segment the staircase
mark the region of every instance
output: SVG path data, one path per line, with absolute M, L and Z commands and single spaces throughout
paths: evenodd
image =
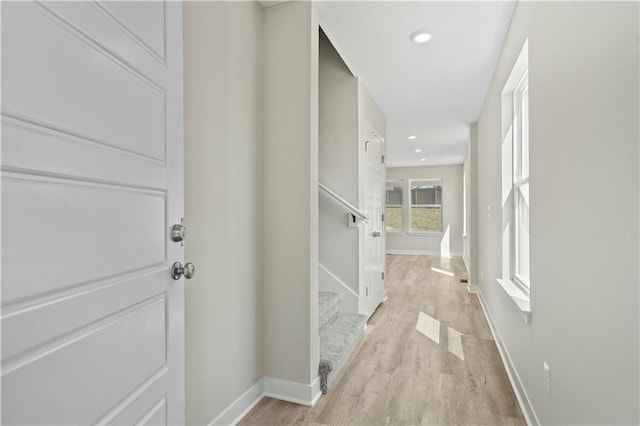
M 363 336 L 367 320 L 366 316 L 357 314 L 340 312 L 341 297 L 338 293 L 328 292 L 319 292 L 319 315 L 320 355 L 319 372 L 321 380 L 321 389 L 323 394 L 327 393 L 329 383 L 336 377 Z

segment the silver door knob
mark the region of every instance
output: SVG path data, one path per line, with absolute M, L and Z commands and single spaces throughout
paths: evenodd
M 176 242 L 180 242 L 184 240 L 186 236 L 186 227 L 181 224 L 174 224 L 171 230 L 171 237 L 172 241 Z
M 374 231 L 372 234 L 373 237 L 381 237 L 381 232 L 378 231 Z
M 180 279 L 182 275 L 187 279 L 191 279 L 195 274 L 195 266 L 191 263 L 187 263 L 183 266 L 180 262 L 174 262 L 172 269 L 172 279 L 176 280 Z

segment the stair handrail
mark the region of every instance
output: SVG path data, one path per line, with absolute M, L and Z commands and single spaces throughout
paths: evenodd
M 348 209 L 350 213 L 360 218 L 361 220 L 368 221 L 369 217 L 363 212 L 333 191 L 325 185 L 319 182 L 318 185 L 319 189 L 323 191 L 339 203 Z

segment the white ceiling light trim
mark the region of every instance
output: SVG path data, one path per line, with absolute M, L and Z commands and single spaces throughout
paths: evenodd
M 411 33 L 410 38 L 413 42 L 418 43 L 424 43 L 430 41 L 432 38 L 432 34 L 431 34 L 424 29 L 420 30 L 418 30 Z

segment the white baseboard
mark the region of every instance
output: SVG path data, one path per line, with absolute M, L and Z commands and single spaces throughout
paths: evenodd
M 265 397 L 270 397 L 290 402 L 308 406 L 314 406 L 322 394 L 320 387 L 320 378 L 318 377 L 311 384 L 307 385 L 269 377 L 264 377 L 259 380 L 231 404 L 209 424 L 212 426 L 234 426 L 244 418 L 249 412 L 253 408 Z
M 464 263 L 466 268 L 469 275 L 470 277 L 471 271 L 471 270 L 468 263 L 466 258 L 464 256 L 464 252 L 461 257 L 462 257 L 463 263 Z
M 530 400 L 515 368 L 508 352 L 497 329 L 495 322 L 490 312 L 487 308 L 482 292 L 478 286 L 469 285 L 468 292 L 477 293 L 480 303 L 494 339 L 509 379 L 524 416 L 527 424 L 534 426 L 541 425 L 531 404 Z
M 412 250 L 407 250 L 387 249 L 385 254 L 402 255 L 424 255 L 439 256 L 449 258 L 458 257 L 462 257 L 462 253 L 456 252 L 447 253 L 443 253 L 439 251 Z
M 226 426 L 231 425 L 235 425 L 256 405 L 261 401 L 264 396 L 264 378 L 261 378 L 222 412 L 222 413 L 211 422 L 210 425 L 222 425 Z
M 314 406 L 321 395 L 320 382 L 319 376 L 310 384 L 304 384 L 268 377 L 264 377 L 264 396 L 270 397 L 307 406 Z

